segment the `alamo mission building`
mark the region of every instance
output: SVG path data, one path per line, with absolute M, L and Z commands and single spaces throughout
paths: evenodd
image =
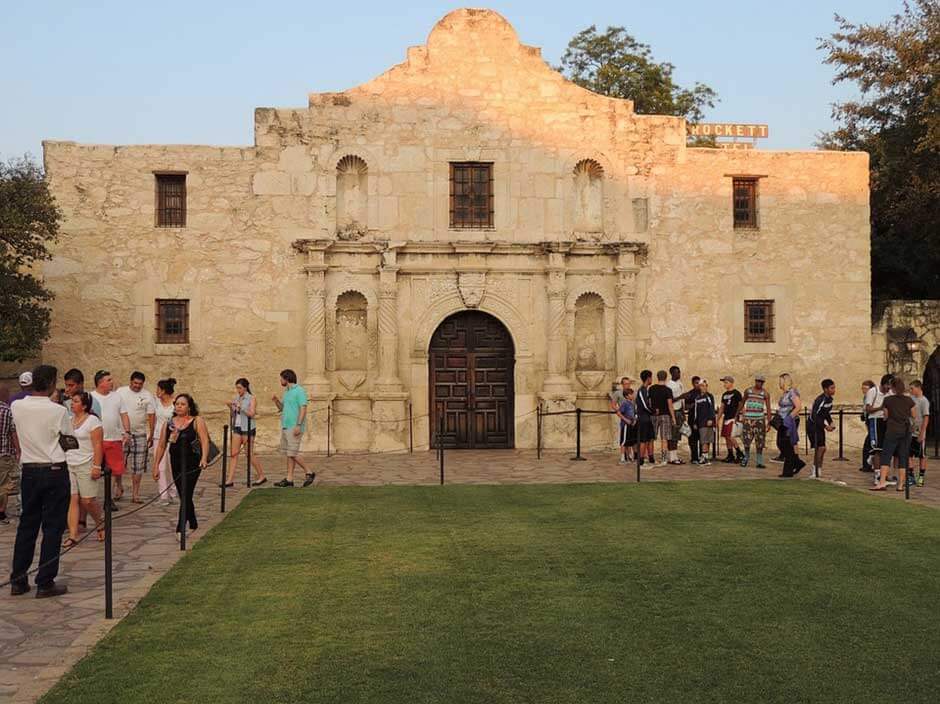
M 312 398 L 306 448 L 324 448 L 327 406 L 331 407 L 332 446 L 341 451 L 407 448 L 412 412 L 415 446 L 427 448 L 443 415 L 447 445 L 462 447 L 533 447 L 536 441 L 534 408 L 605 408 L 612 380 L 674 363 L 708 377 L 789 371 L 808 392 L 824 374 L 848 384 L 870 375 L 871 333 L 868 161 L 865 153 L 744 151 L 688 147 L 684 119 L 636 114 L 631 102 L 594 94 L 563 79 L 497 12 L 461 8 L 437 22 L 424 45 L 410 48 L 405 61 L 369 82 L 340 93 L 312 93 L 305 108 L 257 108 L 254 146 L 90 145 L 47 140 L 43 157 L 55 196 L 65 212 L 63 235 L 43 275 L 55 294 L 52 334 L 43 357 L 60 367 L 109 368 L 121 379 L 138 367 L 152 380 L 171 374 L 209 410 L 221 410 L 237 377 L 248 376 L 262 402 L 261 437 L 272 438 L 277 418 L 270 400 L 280 368 L 294 367 Z M 566 422 L 547 426 L 546 445 L 570 446 Z M 612 439 L 609 426 L 589 428 L 589 443 Z

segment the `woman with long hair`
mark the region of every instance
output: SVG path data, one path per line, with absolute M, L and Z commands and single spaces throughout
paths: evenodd
M 174 401 L 173 396 L 175 389 L 176 379 L 171 377 L 157 382 L 155 413 L 155 426 L 153 436 L 158 441 L 154 446 L 154 458 L 152 475 L 158 486 L 158 491 L 162 497 L 161 504 L 168 507 L 178 497 L 170 469 L 169 455 L 165 454 L 161 462 L 156 462 L 156 452 L 164 430 L 174 414 Z
M 236 394 L 229 406 L 232 417 L 232 444 L 228 474 L 225 480 L 227 487 L 233 487 L 236 474 L 238 457 L 243 446 L 256 436 L 256 399 L 250 391 L 250 382 L 243 377 L 236 380 L 235 385 Z M 256 477 L 251 486 L 260 486 L 268 482 L 259 460 L 254 452 L 251 457 L 251 466 L 255 471 Z
M 93 399 L 88 392 L 77 392 L 71 398 L 71 421 L 74 435 L 78 442 L 78 448 L 66 451 L 66 458 L 71 484 L 71 496 L 67 518 L 69 537 L 64 541 L 63 548 L 76 546 L 79 538 L 79 516 L 80 506 L 95 522 L 99 542 L 104 539 L 104 531 L 100 509 L 97 504 L 98 480 L 101 475 L 103 451 L 103 432 L 101 420 L 92 412 Z
M 803 405 L 798 391 L 795 387 L 789 373 L 782 373 L 779 378 L 779 387 L 782 393 L 778 403 L 777 415 L 781 418 L 777 428 L 777 446 L 784 461 L 784 466 L 780 477 L 793 477 L 805 467 L 805 462 L 797 456 L 795 448 L 799 441 L 798 430 L 798 417 Z
M 178 395 L 174 402 L 174 415 L 165 428 L 158 446 L 156 456 L 156 466 L 160 465 L 165 453 L 169 455 L 173 480 L 180 498 L 180 509 L 176 532 L 180 534 L 186 522 L 190 531 L 195 531 L 198 527 L 193 498 L 195 487 L 202 470 L 206 468 L 209 449 L 209 437 L 205 422 L 198 414 L 198 407 L 190 395 L 184 393 Z M 186 492 L 182 487 L 182 475 L 186 472 Z

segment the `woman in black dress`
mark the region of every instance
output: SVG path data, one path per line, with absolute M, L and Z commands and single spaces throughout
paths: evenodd
M 174 416 L 168 423 L 160 439 L 155 458 L 155 464 L 158 468 L 165 452 L 169 452 L 172 475 L 180 500 L 179 517 L 176 532 L 181 533 L 185 521 L 189 526 L 189 531 L 195 531 L 198 527 L 193 500 L 195 486 L 201 472 L 206 466 L 209 449 L 209 438 L 205 422 L 198 414 L 198 409 L 190 394 L 179 394 L 174 401 Z M 187 470 L 185 496 L 182 484 L 182 475 L 184 466 Z M 198 447 L 201 451 L 196 451 L 193 447 Z

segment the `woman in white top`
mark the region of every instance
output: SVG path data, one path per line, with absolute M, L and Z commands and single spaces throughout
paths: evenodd
M 79 506 L 92 517 L 95 523 L 99 542 L 104 540 L 104 530 L 100 508 L 97 503 L 98 481 L 101 475 L 101 467 L 103 451 L 103 433 L 101 420 L 92 413 L 93 400 L 88 392 L 81 392 L 73 395 L 71 399 L 72 423 L 73 431 L 78 443 L 78 449 L 65 452 L 70 477 L 71 489 L 71 499 L 67 518 L 69 534 L 63 544 L 64 549 L 75 546 L 78 541 Z
M 176 378 L 169 378 L 158 381 L 156 395 L 157 401 L 155 405 L 155 426 L 153 436 L 155 442 L 153 443 L 154 459 L 152 474 L 158 483 L 158 491 L 163 497 L 161 504 L 165 506 L 171 504 L 177 498 L 177 494 L 170 470 L 169 452 L 163 456 L 161 466 L 156 465 L 156 452 L 166 426 L 174 413 L 174 397 Z

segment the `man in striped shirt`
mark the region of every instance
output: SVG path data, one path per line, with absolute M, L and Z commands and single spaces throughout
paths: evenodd
M 815 400 L 811 409 L 806 429 L 810 444 L 814 449 L 814 457 L 811 478 L 816 479 L 821 478 L 821 470 L 826 448 L 826 432 L 830 432 L 834 429 L 831 413 L 833 399 L 836 389 L 834 381 L 827 378 L 821 382 L 822 392 Z

